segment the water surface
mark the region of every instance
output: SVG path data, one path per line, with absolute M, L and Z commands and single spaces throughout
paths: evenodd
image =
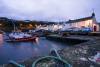
M 40 56 L 44 56 L 48 55 L 50 51 L 52 48 L 56 48 L 58 50 L 68 47 L 68 45 L 66 44 L 59 43 L 52 41 L 50 41 L 44 38 L 38 38 L 40 39 L 36 42 L 17 42 L 13 43 L 15 42 L 11 43 L 5 42 L 4 38 L 2 34 L 0 34 L 0 64 L 4 64 L 9 62 L 9 60 L 22 61 L 28 59 L 32 57 Z

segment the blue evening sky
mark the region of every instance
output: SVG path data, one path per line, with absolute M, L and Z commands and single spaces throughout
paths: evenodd
M 97 21 L 100 22 L 100 0 L 0 0 L 0 16 L 2 17 L 6 17 L 14 19 L 25 20 L 36 20 L 51 21 L 64 21 L 70 19 L 76 19 L 84 17 L 91 16 L 91 14 L 93 11 L 94 8 L 94 13 L 95 11 Z

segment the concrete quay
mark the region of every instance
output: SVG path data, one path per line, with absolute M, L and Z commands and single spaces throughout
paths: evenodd
M 69 36 L 65 37 L 67 36 L 54 35 L 49 35 L 45 37 L 48 39 L 54 41 L 60 42 L 67 43 L 71 45 L 73 45 L 81 43 L 86 42 L 93 39 L 90 38 L 85 37 L 87 38 L 84 37 L 84 38 L 80 36 L 77 36 L 73 35 Z

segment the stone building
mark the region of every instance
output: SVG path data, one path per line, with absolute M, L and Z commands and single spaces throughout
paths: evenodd
M 78 19 L 72 20 L 67 21 L 65 25 L 66 30 L 67 29 L 74 28 L 72 29 L 79 28 L 79 29 L 86 28 L 91 28 L 91 30 L 95 32 L 99 31 L 100 27 L 99 29 L 99 24 L 97 22 L 95 17 L 95 13 L 92 13 L 92 15 L 88 17 Z

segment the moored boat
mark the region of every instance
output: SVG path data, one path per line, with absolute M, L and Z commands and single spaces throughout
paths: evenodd
M 32 36 L 31 34 L 20 32 L 14 32 L 8 35 L 9 37 L 10 38 L 5 40 L 8 42 L 23 42 L 32 41 L 36 41 L 37 37 L 36 36 Z
M 11 39 L 6 39 L 7 42 L 23 42 L 32 41 L 36 41 L 37 37 L 32 37 L 30 38 L 21 38 L 13 39 L 15 38 Z

